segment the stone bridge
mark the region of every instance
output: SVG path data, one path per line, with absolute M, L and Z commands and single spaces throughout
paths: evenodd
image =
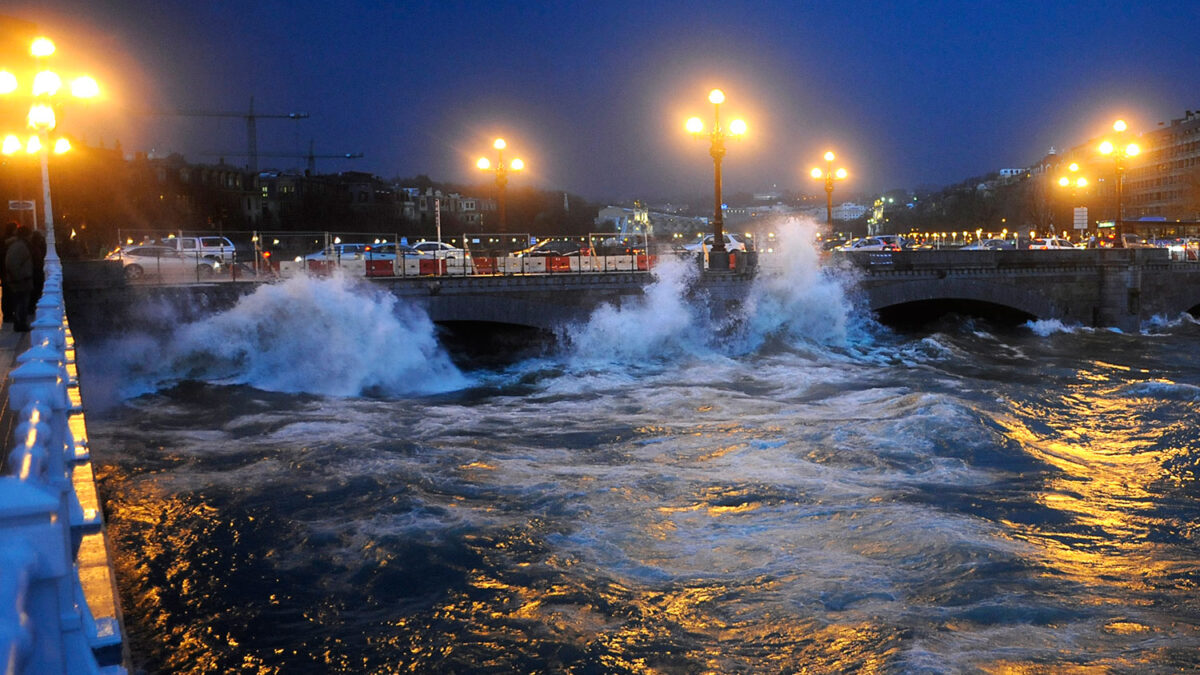
M 1200 313 L 1200 264 L 1170 261 L 1166 249 L 1044 251 L 908 251 L 889 253 L 859 253 L 836 256 L 832 263 L 851 268 L 869 307 L 889 319 L 904 320 L 951 309 L 989 315 L 1006 314 L 1025 318 L 1054 319 L 1091 326 L 1136 329 L 1140 322 L 1157 315 L 1173 317 L 1185 312 Z M 550 330 L 586 317 L 600 304 L 620 305 L 641 296 L 651 276 L 644 272 L 448 277 L 371 278 L 366 280 L 425 310 L 435 323 L 484 322 Z M 231 307 L 239 297 L 254 290 L 259 282 L 228 282 L 159 286 L 126 284 L 115 262 L 66 264 L 65 294 L 74 332 L 83 335 L 131 330 L 149 330 L 191 320 Z M 693 300 L 706 304 L 717 319 L 738 307 L 751 286 L 754 273 L 703 273 L 692 291 Z M 771 264 L 786 264 L 786 260 L 764 261 L 763 274 Z
M 871 309 L 891 318 L 902 319 L 908 314 L 920 315 L 924 309 L 972 306 L 986 314 L 988 308 L 1038 319 L 1056 319 L 1088 326 L 1136 329 L 1141 322 L 1155 316 L 1175 317 L 1186 311 L 1200 315 L 1200 263 L 1171 261 L 1167 249 L 1098 249 L 1094 250 L 1008 251 L 906 251 L 887 253 L 857 253 L 846 256 L 846 262 L 861 272 L 858 286 L 865 292 Z

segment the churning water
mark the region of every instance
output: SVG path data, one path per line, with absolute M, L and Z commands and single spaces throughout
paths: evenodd
M 689 267 L 663 265 L 641 304 L 599 309 L 588 323 L 566 328 L 555 351 L 507 366 L 462 372 L 442 349 L 429 318 L 345 280 L 299 280 L 262 288 L 231 311 L 161 338 L 146 336 L 84 350 L 84 387 L 120 401 L 88 419 L 116 544 L 126 617 L 138 666 L 153 672 L 1024 672 L 1173 672 L 1200 668 L 1200 433 L 1195 426 L 1200 389 L 1196 322 L 1170 316 L 1134 335 L 1041 322 L 1011 329 L 957 317 L 917 334 L 892 332 L 856 309 L 838 272 L 821 268 L 810 248 L 799 246 L 791 268 L 762 276 L 739 322 L 717 326 L 687 297 Z

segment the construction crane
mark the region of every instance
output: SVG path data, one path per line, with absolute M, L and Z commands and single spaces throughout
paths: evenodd
M 246 156 L 249 162 L 249 170 L 253 173 L 258 173 L 257 128 L 257 119 L 289 119 L 296 120 L 309 118 L 309 114 L 301 112 L 281 114 L 264 114 L 256 113 L 254 109 L 254 97 L 250 98 L 249 112 L 178 111 L 155 111 L 149 114 L 160 115 L 168 115 L 192 117 L 224 117 L 241 118 L 246 120 L 248 141 Z
M 315 154 L 313 147 L 313 141 L 310 140 L 310 145 L 308 153 L 304 154 L 292 153 L 259 153 L 257 157 L 290 158 L 303 158 L 307 160 L 307 171 L 310 173 L 315 173 L 316 159 L 358 159 L 365 155 L 361 152 L 353 153 L 331 154 Z M 200 153 L 205 156 L 217 156 L 221 157 L 230 156 L 242 156 L 244 153 L 234 152 L 228 152 L 226 153 Z

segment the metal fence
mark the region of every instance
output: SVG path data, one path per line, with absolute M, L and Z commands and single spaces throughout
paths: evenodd
M 299 275 L 324 275 L 334 273 L 362 277 L 495 276 L 562 274 L 590 274 L 649 271 L 661 255 L 691 255 L 668 244 L 656 244 L 643 234 L 596 232 L 583 236 L 535 237 L 527 233 L 464 233 L 441 240 L 407 239 L 397 234 L 259 231 L 210 233 L 179 231 L 121 230 L 120 243 L 106 258 L 121 263 L 127 282 L 138 284 L 212 283 L 286 278 Z M 565 255 L 546 255 L 535 246 L 549 242 L 572 242 L 580 249 Z M 227 252 L 223 246 L 202 246 L 204 238 L 229 240 L 232 250 Z

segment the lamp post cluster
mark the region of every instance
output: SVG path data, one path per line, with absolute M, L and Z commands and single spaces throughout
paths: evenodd
M 1122 120 L 1117 120 L 1113 125 L 1113 129 L 1118 135 L 1118 143 L 1107 140 L 1103 140 L 1098 149 L 1101 154 L 1107 156 L 1112 156 L 1114 160 L 1115 182 L 1115 210 L 1114 225 L 1116 237 L 1114 247 L 1125 247 L 1122 224 L 1123 217 L 1122 208 L 1123 177 L 1125 169 L 1125 160 L 1139 154 L 1141 148 L 1135 143 L 1123 143 L 1122 138 L 1127 129 L 1126 123 Z
M 825 185 L 825 190 L 827 194 L 827 225 L 831 233 L 833 228 L 832 207 L 832 196 L 834 188 L 834 181 L 845 179 L 848 174 L 845 168 L 839 168 L 835 171 L 832 164 L 835 157 L 833 151 L 828 151 L 823 155 L 827 163 L 827 168 L 823 171 L 819 168 L 812 168 L 811 173 L 812 178 L 820 180 L 824 177 Z
M 727 270 L 729 266 L 729 256 L 725 244 L 722 202 L 722 182 L 721 163 L 726 152 L 724 144 L 726 137 L 741 137 L 747 132 L 746 123 L 740 119 L 731 120 L 727 129 L 722 126 L 720 116 L 720 106 L 725 100 L 725 95 L 720 89 L 713 89 L 708 96 L 714 108 L 714 121 L 709 135 L 710 143 L 710 154 L 714 163 L 714 199 L 713 240 L 709 256 L 709 270 Z M 699 138 L 704 133 L 704 122 L 698 117 L 693 117 L 686 120 L 685 129 Z
M 64 137 L 55 138 L 51 144 L 51 134 L 57 126 L 56 106 L 63 100 L 64 86 L 62 78 L 56 72 L 40 68 L 44 60 L 55 53 L 55 45 L 48 38 L 40 37 L 31 42 L 30 54 L 38 66 L 30 77 L 20 77 L 7 69 L 0 69 L 0 98 L 27 96 L 31 102 L 24 123 L 32 133 L 25 138 L 15 132 L 5 132 L 0 143 L 0 154 L 13 155 L 23 150 L 27 153 L 40 155 L 43 190 L 43 209 L 45 234 L 49 248 L 48 255 L 53 256 L 54 232 L 48 165 L 48 157 L 52 149 L 58 155 L 70 150 L 70 142 Z M 90 76 L 81 76 L 72 80 L 66 89 L 71 97 L 82 99 L 95 98 L 99 93 L 98 83 Z
M 505 191 L 509 171 L 521 171 L 526 167 L 522 159 L 514 158 L 506 166 L 504 158 L 504 151 L 507 145 L 504 139 L 498 137 L 492 144 L 497 153 L 497 159 L 494 167 L 498 206 L 500 231 L 506 231 Z M 490 160 L 485 157 L 480 157 L 475 165 L 481 170 L 492 170 L 493 168 Z
M 1088 178 L 1078 174 L 1080 168 L 1078 163 L 1073 162 L 1068 165 L 1068 174 L 1059 177 L 1057 184 L 1062 188 L 1070 190 L 1071 204 L 1073 211 L 1073 227 L 1077 229 L 1087 229 L 1087 223 L 1086 208 L 1081 209 L 1077 205 L 1077 197 L 1078 191 L 1087 187 L 1088 183 Z M 1078 213 L 1082 213 L 1083 223 L 1083 227 L 1079 228 L 1079 223 L 1074 222 L 1074 219 L 1079 217 Z

